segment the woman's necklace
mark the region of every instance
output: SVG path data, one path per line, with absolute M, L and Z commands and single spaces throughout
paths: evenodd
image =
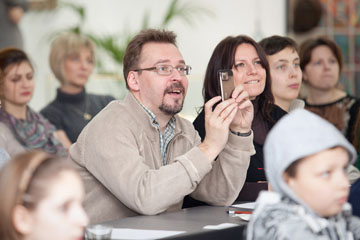
M 85 111 L 81 111 L 81 110 L 77 108 L 72 105 L 68 104 L 66 104 L 67 107 L 78 114 L 83 117 L 84 120 L 88 121 L 92 119 L 92 116 L 89 112 L 88 114 L 87 103 L 87 97 L 85 96 L 84 102 L 85 101 L 84 105 L 85 105 L 84 107 Z

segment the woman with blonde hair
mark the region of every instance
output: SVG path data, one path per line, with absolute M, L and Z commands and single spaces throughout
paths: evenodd
M 56 38 L 52 43 L 50 53 L 50 66 L 55 76 L 60 83 L 55 99 L 40 112 L 59 130 L 63 130 L 66 134 L 69 140 L 73 143 L 76 141 L 78 136 L 87 123 L 114 98 L 110 96 L 90 94 L 85 91 L 85 84 L 87 83 L 95 65 L 95 47 L 92 41 L 85 36 L 73 33 L 63 33 Z
M 1 101 L 0 116 L 0 147 L 7 151 L 11 157 L 18 153 L 31 149 L 40 149 L 44 151 L 62 156 L 67 155 L 66 147 L 70 145 L 59 131 L 42 116 L 33 110 L 28 105 L 33 96 L 35 84 L 33 67 L 27 55 L 21 49 L 9 48 L 0 51 L 0 69 L 2 74 L 0 74 L 0 97 Z

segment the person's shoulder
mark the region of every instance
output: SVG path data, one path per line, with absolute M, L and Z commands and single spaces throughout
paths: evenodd
M 35 114 L 37 114 L 41 117 L 40 118 L 44 119 L 52 124 L 58 129 L 62 129 L 63 127 L 62 125 L 63 119 L 67 117 L 67 116 L 60 106 L 56 106 L 58 105 L 56 103 L 52 104 L 51 103 L 45 107 L 38 113 Z
M 113 96 L 109 95 L 105 95 L 89 93 L 87 94 L 89 98 L 93 101 L 99 102 L 103 104 L 103 105 L 107 105 L 110 102 L 116 99 Z
M 2 145 L 6 143 L 13 142 L 15 138 L 15 137 L 12 131 L 11 130 L 5 123 L 1 122 L 0 123 L 0 145 Z
M 11 129 L 4 123 L 0 121 L 0 133 L 3 134 L 12 134 Z
M 284 116 L 288 113 L 287 112 L 278 106 L 274 104 L 270 113 L 270 114 L 272 121 L 268 120 L 265 120 L 265 121 L 270 127 L 270 128 Z
M 16 138 L 13 132 L 5 123 L 1 122 L 0 123 L 0 147 L 1 147 L 8 152 L 7 153 L 11 156 L 13 156 L 21 152 L 25 149 Z
M 347 94 L 346 98 L 349 99 L 350 106 L 351 110 L 349 111 L 355 111 L 357 112 L 359 110 L 360 106 L 360 98 L 354 97 L 356 96 L 348 95 Z
M 43 116 L 47 117 L 49 116 L 61 114 L 62 112 L 61 108 L 61 104 L 58 102 L 54 100 L 40 110 L 40 112 Z
M 290 105 L 289 112 L 293 111 L 297 109 L 304 109 L 305 105 L 305 104 L 304 100 L 300 99 L 295 99 L 293 100 L 292 100 Z
M 289 220 L 294 222 L 301 221 L 301 219 L 299 216 L 299 212 L 304 212 L 302 206 L 283 196 L 276 192 L 262 191 L 258 197 L 256 203 L 256 207 L 255 211 L 253 215 L 258 219 L 261 219 L 261 221 L 270 222 L 285 222 Z
M 263 236 L 263 239 L 306 239 L 302 236 L 308 236 L 312 234 L 306 222 L 299 214 L 294 206 L 290 206 L 282 201 L 277 203 L 268 205 L 263 208 L 261 212 L 254 221 L 253 234 L 258 237 L 254 239 L 261 239 Z M 296 236 L 296 238 L 292 237 Z
M 129 106 L 128 105 L 124 100 L 113 100 L 115 101 L 110 101 L 109 103 L 105 105 L 103 109 L 100 113 L 103 114 L 110 112 L 115 112 L 113 113 L 122 112 L 128 111 Z
M 353 99 L 357 101 L 359 101 L 360 99 L 357 97 L 350 94 L 346 94 L 344 98 L 342 99 Z
M 3 148 L 0 148 L 0 170 L 3 164 L 4 165 L 9 159 L 10 161 L 10 157 L 9 155 Z
M 114 100 L 102 108 L 102 109 L 95 117 L 95 118 L 89 123 L 94 122 L 94 123 L 99 121 L 101 122 L 105 121 L 110 123 L 129 122 L 133 121 L 134 117 L 135 119 L 137 118 L 135 114 L 132 110 L 135 110 L 126 101 L 122 100 Z

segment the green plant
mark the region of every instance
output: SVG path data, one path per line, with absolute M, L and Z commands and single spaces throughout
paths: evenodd
M 214 16 L 214 13 L 208 9 L 195 4 L 192 2 L 187 2 L 176 0 L 172 0 L 169 5 L 161 22 L 154 26 L 150 24 L 151 13 L 147 10 L 145 11 L 142 18 L 142 24 L 140 29 L 131 29 L 125 28 L 121 34 L 115 34 L 101 35 L 101 36 L 83 31 L 83 25 L 86 19 L 86 10 L 84 6 L 68 2 L 60 2 L 60 7 L 71 9 L 79 17 L 79 21 L 75 26 L 57 31 L 55 34 L 65 31 L 71 31 L 80 34 L 84 34 L 91 38 L 97 46 L 99 51 L 103 52 L 113 60 L 116 64 L 121 66 L 123 62 L 123 58 L 127 44 L 136 33 L 143 29 L 152 27 L 157 28 L 167 28 L 171 22 L 172 22 L 176 19 L 182 20 L 186 24 L 190 26 L 194 26 L 194 19 L 203 16 Z M 99 57 L 97 65 L 100 72 L 107 72 L 102 63 L 102 59 Z

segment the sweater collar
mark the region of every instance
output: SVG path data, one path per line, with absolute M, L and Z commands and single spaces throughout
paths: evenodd
M 76 103 L 81 102 L 85 100 L 86 92 L 84 87 L 83 89 L 80 93 L 76 94 L 69 94 L 62 91 L 61 91 L 59 87 L 57 90 L 57 94 L 56 99 L 57 100 L 61 102 L 68 103 Z

